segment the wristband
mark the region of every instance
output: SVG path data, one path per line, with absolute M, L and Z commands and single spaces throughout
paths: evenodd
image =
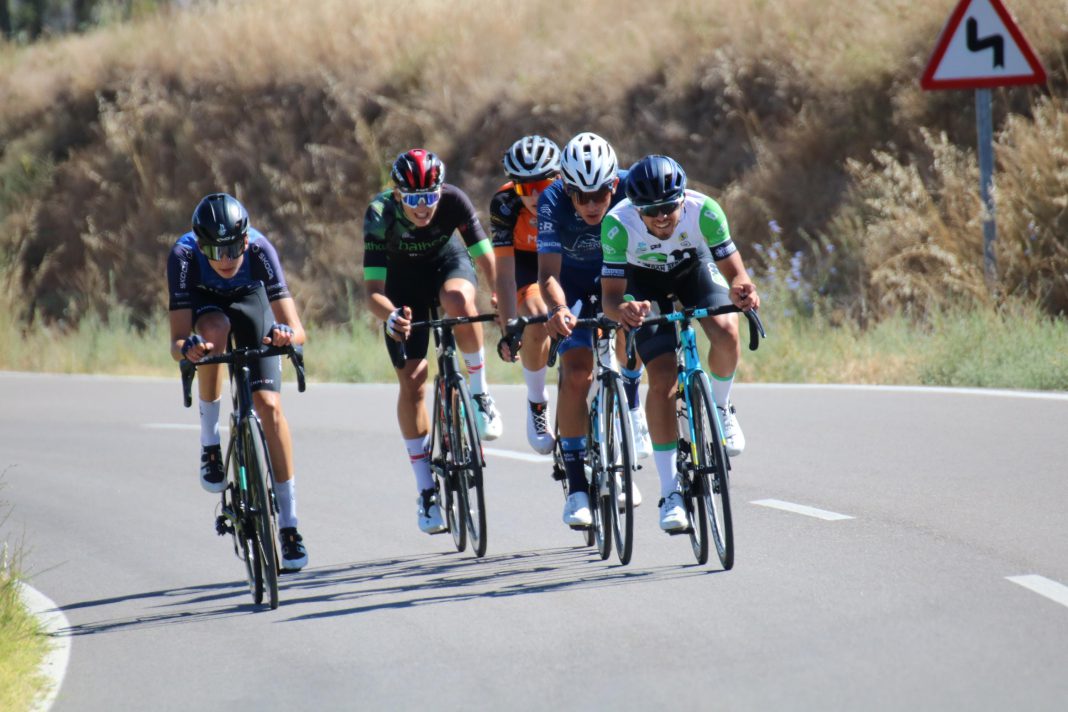
M 549 312 L 550 315 L 554 315 L 558 312 L 567 308 L 566 304 L 560 304 L 551 308 Z

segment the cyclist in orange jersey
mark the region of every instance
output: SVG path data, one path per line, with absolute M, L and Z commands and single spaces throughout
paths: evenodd
M 537 226 L 537 204 L 539 195 L 557 178 L 560 165 L 560 149 L 553 141 L 537 135 L 520 138 L 505 152 L 502 162 L 509 180 L 493 196 L 490 206 L 492 238 L 497 265 L 496 290 L 502 329 L 508 320 L 518 315 L 528 316 L 546 313 L 547 309 L 538 285 Z M 519 337 L 500 339 L 497 352 L 506 361 L 521 360 L 528 395 L 527 428 L 528 442 L 534 451 L 543 454 L 551 453 L 555 444 L 550 421 L 546 383 L 549 336 L 545 324 L 527 326 Z

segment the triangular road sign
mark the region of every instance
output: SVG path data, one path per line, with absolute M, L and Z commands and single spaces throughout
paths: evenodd
M 947 22 L 921 80 L 923 89 L 964 89 L 1026 84 L 1046 83 L 1046 73 L 1027 41 L 1000 0 L 961 0 Z

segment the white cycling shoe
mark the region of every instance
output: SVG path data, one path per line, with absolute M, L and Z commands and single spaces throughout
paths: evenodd
M 644 410 L 641 406 L 629 411 L 632 429 L 632 434 L 634 442 L 634 453 L 638 459 L 645 459 L 651 456 L 653 451 L 651 439 Z
M 684 506 L 682 494 L 676 491 L 671 493 L 660 501 L 660 525 L 661 529 L 668 532 L 686 528 L 688 524 L 687 514 Z
M 545 456 L 552 452 L 555 444 L 555 439 L 549 425 L 550 414 L 547 402 L 537 403 L 528 401 L 527 422 L 527 434 L 528 442 L 534 451 Z
M 569 526 L 574 527 L 586 527 L 592 525 L 592 515 L 589 506 L 589 501 L 587 493 L 583 491 L 580 491 L 569 494 L 565 502 L 563 513 L 563 522 Z
M 621 512 L 625 507 L 625 492 L 623 492 L 622 479 L 618 472 L 615 476 L 616 480 L 616 486 L 619 493 L 617 496 L 617 504 Z M 636 508 L 642 503 L 642 497 L 639 489 L 632 475 L 631 483 L 632 503 L 632 508 Z
M 729 400 L 724 407 L 717 406 L 723 428 L 723 432 L 726 443 L 726 452 L 729 457 L 734 457 L 739 455 L 744 451 L 746 442 L 744 435 L 738 422 L 735 409 L 732 403 Z
M 484 393 L 472 396 L 476 412 L 476 423 L 481 440 L 490 441 L 499 438 L 503 431 L 503 424 L 501 416 L 495 405 L 493 398 Z
M 443 519 L 441 509 L 438 503 L 437 491 L 432 488 L 422 490 L 417 500 L 418 508 L 418 522 L 420 530 L 428 534 L 437 534 L 446 530 L 446 525 Z

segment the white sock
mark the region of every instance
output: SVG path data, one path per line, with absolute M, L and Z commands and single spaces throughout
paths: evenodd
M 530 402 L 539 403 L 544 403 L 548 401 L 548 395 L 546 385 L 547 367 L 543 367 L 535 371 L 529 370 L 525 367 L 522 368 L 527 388 L 527 397 Z
M 728 401 L 734 378 L 734 373 L 723 379 L 713 373 L 711 376 L 711 383 L 713 395 L 718 407 L 725 407 Z
M 213 401 L 199 400 L 199 407 L 201 431 L 200 439 L 202 447 L 213 445 L 219 445 L 221 441 L 219 425 L 219 420 L 222 397 Z
M 653 453 L 654 460 L 660 480 L 661 490 L 661 496 L 666 497 L 679 489 L 676 473 L 676 448 L 665 450 L 659 450 L 654 448 Z
M 471 393 L 474 395 L 486 393 L 485 366 L 484 348 L 480 348 L 476 353 L 463 353 L 463 358 L 468 370 L 470 387 Z
M 435 488 L 435 483 L 429 465 L 429 433 L 427 436 L 404 440 L 405 445 L 415 477 L 419 491 Z
M 285 528 L 291 527 L 296 528 L 298 525 L 298 520 L 296 512 L 295 479 L 291 477 L 287 482 L 275 482 L 274 487 L 275 494 L 279 510 L 279 528 Z

